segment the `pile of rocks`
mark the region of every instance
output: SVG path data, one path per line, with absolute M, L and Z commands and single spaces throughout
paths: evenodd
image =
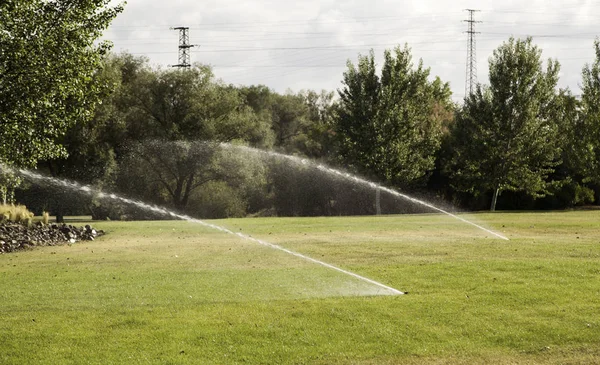
M 29 227 L 18 223 L 4 221 L 0 223 L 0 254 L 28 248 L 35 246 L 51 246 L 69 243 L 73 243 L 84 240 L 94 240 L 96 237 L 104 235 L 104 231 L 95 229 L 88 225 L 84 227 L 76 227 L 71 225 L 61 224 L 55 224 L 45 225 L 40 222 L 34 224 Z

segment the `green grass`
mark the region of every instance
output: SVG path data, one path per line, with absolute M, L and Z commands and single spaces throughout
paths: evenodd
M 445 216 L 431 215 L 328 218 L 279 218 L 226 220 L 213 222 L 285 247 L 408 292 L 402 296 L 364 296 L 373 293 L 374 286 L 276 250 L 186 222 L 97 222 L 93 225 L 109 233 L 97 241 L 59 247 L 49 247 L 0 256 L 0 364 L 230 364 L 238 363 L 395 364 L 399 363 L 454 364 L 490 363 L 499 364 L 600 364 L 600 211 L 587 212 L 480 214 L 470 216 L 512 239 L 504 241 Z

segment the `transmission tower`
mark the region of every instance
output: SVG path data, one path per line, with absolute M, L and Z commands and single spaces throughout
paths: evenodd
M 187 68 L 191 67 L 190 58 L 190 48 L 196 46 L 189 44 L 189 27 L 175 27 L 174 30 L 179 30 L 179 57 L 178 64 L 171 66 L 174 67 Z
M 469 14 L 469 19 L 463 21 L 468 24 L 468 30 L 465 32 L 468 34 L 467 47 L 466 77 L 465 94 L 465 98 L 472 94 L 474 88 L 477 83 L 477 71 L 476 48 L 476 44 L 475 35 L 479 33 L 475 31 L 475 23 L 482 23 L 479 21 L 475 21 L 474 18 L 475 13 L 480 11 L 478 10 L 470 9 L 466 9 Z

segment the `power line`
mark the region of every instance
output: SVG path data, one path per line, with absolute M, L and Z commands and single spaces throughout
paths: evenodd
M 305 82 L 314 78 L 323 79 L 337 72 L 337 63 L 342 70 L 348 59 L 353 59 L 358 52 L 365 53 L 372 47 L 378 54 L 380 49 L 408 43 L 417 58 L 431 59 L 424 64 L 432 66 L 432 71 L 451 80 L 454 87 L 460 85 L 460 75 L 461 55 L 465 53 L 464 38 L 457 36 L 466 29 L 459 23 L 458 12 L 441 14 L 428 14 L 416 16 L 388 16 L 357 18 L 335 16 L 302 20 L 298 19 L 271 21 L 267 18 L 252 20 L 244 19 L 240 22 L 188 24 L 195 35 L 202 38 L 203 49 L 193 51 L 203 53 L 203 62 L 222 69 L 227 78 L 272 80 L 294 80 L 296 74 L 306 74 Z M 590 56 L 580 58 L 578 53 L 563 51 L 570 50 L 585 50 L 588 55 L 592 47 L 576 47 L 584 41 L 592 40 L 600 31 L 596 23 L 584 24 L 541 15 L 557 9 L 547 6 L 545 12 L 490 11 L 472 15 L 484 22 L 483 28 L 478 26 L 473 46 L 473 51 L 479 51 L 480 55 L 494 49 L 492 42 L 510 36 L 523 37 L 515 33 L 531 33 L 540 43 L 545 53 L 549 51 L 561 61 L 574 65 L 579 60 L 591 60 Z M 132 54 L 145 54 L 167 65 L 170 52 L 164 45 L 169 37 L 158 32 L 166 27 L 152 23 L 145 25 L 137 23 L 138 19 L 130 26 L 113 25 L 109 31 L 110 37 L 115 43 L 115 49 L 130 49 Z M 598 7 L 586 6 L 587 12 L 577 12 L 577 19 L 589 19 Z M 475 82 L 477 77 L 477 59 L 474 52 L 473 57 L 467 57 L 467 61 L 473 58 Z M 320 25 L 347 23 L 356 25 L 333 27 Z M 497 17 L 498 12 L 508 14 Z M 197 43 L 190 35 L 191 43 Z M 448 25 L 451 16 L 453 25 Z M 433 52 L 440 52 L 436 58 Z
M 306 25 L 315 23 L 320 24 L 335 24 L 354 23 L 370 21 L 385 21 L 408 20 L 428 19 L 440 17 L 446 17 L 452 14 L 458 13 L 447 12 L 445 13 L 430 13 L 422 15 L 406 16 L 384 16 L 362 17 L 341 17 L 335 20 L 325 20 L 316 18 L 312 19 L 289 20 L 271 21 L 254 21 L 232 22 L 219 22 L 195 24 L 190 25 L 192 29 L 197 28 L 221 26 L 231 27 L 232 26 L 250 26 L 254 27 L 261 26 L 268 26 L 270 25 L 279 27 L 284 26 Z M 157 23 L 142 25 L 121 25 L 115 24 L 110 26 L 113 28 L 125 28 L 129 29 L 152 28 L 163 29 L 172 25 L 170 24 L 158 24 Z

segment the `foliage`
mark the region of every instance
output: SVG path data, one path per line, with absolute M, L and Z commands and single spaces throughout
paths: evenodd
M 57 141 L 73 124 L 90 118 L 99 99 L 102 87 L 95 75 L 100 66 L 102 56 L 108 51 L 109 43 L 96 41 L 117 14 L 123 10 L 122 6 L 108 7 L 110 0 L 84 0 L 62 1 L 28 0 L 5 0 L 0 3 L 0 121 L 0 162 L 35 167 L 37 160 L 65 156 L 66 150 Z
M 307 124 L 296 138 L 294 142 L 295 150 L 299 151 L 304 155 L 313 159 L 333 159 L 334 152 L 334 135 L 331 127 L 335 111 L 336 103 L 334 100 L 334 93 L 323 90 L 319 93 L 309 90 L 300 93 L 307 107 Z
M 531 38 L 520 40 L 510 39 L 494 51 L 489 63 L 490 87 L 478 86 L 473 94 L 467 97 L 463 107 L 458 113 L 452 132 L 453 138 L 454 157 L 450 168 L 454 186 L 460 190 L 481 193 L 493 191 L 491 210 L 495 210 L 497 196 L 503 191 L 524 191 L 533 196 L 545 196 L 552 183 L 546 180 L 560 160 L 560 144 L 557 138 L 558 129 L 551 104 L 556 100 L 555 88 L 558 81 L 559 63 L 549 59 L 546 71 L 542 70 L 541 50 L 532 44 Z
M 245 140 L 256 146 L 269 146 L 272 142 L 268 121 L 253 113 L 252 108 L 244 105 L 242 97 L 237 89 L 223 84 L 215 79 L 210 67 L 197 64 L 190 69 L 164 70 L 142 69 L 128 86 L 126 105 L 129 109 L 127 117 L 128 137 L 133 140 L 142 141 L 147 139 L 212 141 L 217 142 L 230 142 L 236 140 Z
M 280 147 L 284 147 L 291 145 L 291 141 L 298 137 L 302 130 L 308 125 L 309 121 L 307 120 L 308 108 L 304 101 L 302 95 L 288 93 L 283 95 L 275 94 L 272 97 L 271 112 L 272 110 L 272 127 L 275 137 L 275 146 Z
M 183 141 L 165 142 L 156 140 L 133 144 L 127 157 L 122 161 L 119 185 L 121 190 L 143 200 L 164 204 L 168 202 L 178 209 L 185 208 L 193 191 L 202 185 L 217 178 L 213 168 L 212 159 L 215 149 L 207 144 Z
M 247 203 L 244 198 L 243 192 L 239 189 L 234 188 L 225 181 L 211 181 L 205 184 L 195 191 L 189 205 L 187 210 L 191 212 L 196 217 L 200 217 L 208 219 L 224 218 L 243 217 L 247 215 Z
M 110 54 L 102 59 L 102 65 L 95 76 L 106 86 L 102 94 L 103 102 L 95 108 L 93 117 L 88 121 L 81 120 L 67 130 L 66 134 L 62 138 L 58 139 L 68 152 L 68 156 L 64 157 L 40 161 L 38 169 L 55 177 L 71 179 L 82 183 L 91 185 L 99 189 L 114 189 L 118 170 L 117 160 L 118 154 L 126 143 L 126 131 L 127 127 L 125 120 L 127 113 L 127 104 L 123 102 L 128 87 L 135 75 L 143 68 L 146 61 L 144 58 L 137 58 L 127 54 L 117 55 Z M 51 195 L 46 193 L 45 206 L 41 209 L 49 209 L 56 215 L 57 221 L 62 222 L 64 213 L 74 214 L 78 206 L 88 206 L 96 220 L 108 217 L 109 212 L 102 208 L 101 202 L 95 200 L 90 203 L 77 201 L 75 205 L 67 204 L 75 199 L 68 192 L 52 191 Z
M 284 161 L 279 161 L 275 160 L 270 162 L 269 180 L 273 194 L 273 207 L 278 216 L 328 216 L 334 214 L 333 206 L 333 202 L 335 198 L 335 186 L 331 178 L 321 172 L 306 166 L 301 166 Z
M 0 203 L 5 205 L 10 203 L 14 203 L 14 192 L 17 187 L 21 184 L 22 180 L 21 178 L 10 171 L 2 170 L 0 162 Z
M 68 151 L 68 157 L 43 161 L 41 165 L 47 168 L 52 175 L 70 178 L 86 184 L 91 184 L 98 187 L 110 186 L 114 180 L 117 168 L 116 163 L 117 152 L 125 143 L 125 125 L 123 113 L 119 109 L 124 86 L 127 82 L 128 67 L 139 67 L 143 59 L 137 59 L 126 55 L 116 56 L 111 54 L 103 58 L 102 65 L 96 76 L 103 84 L 108 86 L 102 95 L 103 102 L 96 107 L 92 119 L 88 121 L 80 121 L 71 127 L 60 142 Z M 128 66 L 131 62 L 135 66 Z
M 47 70 L 37 54 L 28 63 L 39 62 L 35 72 L 22 75 L 20 87 L 2 81 L 17 79 L 7 67 L 18 54 L 2 56 L 0 79 L 0 104 L 9 106 L 9 86 L 21 94 L 28 83 L 39 82 L 42 87 L 33 94 L 38 99 L 24 110 L 37 118 L 25 120 L 23 130 L 11 128 L 14 118 L 0 126 L 0 138 L 5 133 L 29 133 L 24 148 L 9 145 L 18 139 L 1 139 L 0 160 L 38 167 L 44 173 L 79 181 L 101 189 L 120 191 L 146 201 L 165 205 L 205 217 L 227 217 L 247 215 L 318 215 L 373 214 L 373 191 L 329 179 L 319 172 L 261 160 L 253 155 L 215 148 L 222 142 L 275 150 L 343 166 L 346 170 L 413 192 L 424 187 L 480 210 L 492 194 L 492 209 L 503 190 L 502 207 L 560 208 L 591 203 L 600 186 L 600 114 L 598 103 L 600 92 L 600 39 L 595 42 L 596 60 L 584 68 L 581 101 L 568 90 L 556 90 L 559 64 L 551 60 L 543 70 L 540 51 L 530 40 L 511 39 L 496 50 L 490 61 L 490 86 L 479 85 L 455 114 L 448 85 L 433 77 L 421 61 L 414 65 L 409 47 L 386 50 L 380 74 L 373 53 L 359 57 L 357 65 L 348 62 L 338 100 L 329 92 L 302 91 L 280 94 L 263 85 L 235 87 L 217 79 L 209 66 L 198 64 L 188 70 L 152 68 L 147 59 L 129 54 L 103 55 L 108 46 L 100 43 L 79 52 L 69 49 L 77 61 L 89 56 L 91 61 L 75 71 L 56 74 L 66 89 L 53 92 L 54 81 L 42 79 L 61 62 L 50 57 Z M 46 187 L 33 186 L 17 191 L 16 198 L 38 212 L 48 209 L 57 216 L 91 212 L 95 218 L 145 217 L 124 207 L 89 198 L 76 199 L 67 192 L 54 191 L 41 198 Z M 109 8 L 105 1 L 87 0 L 80 14 L 69 17 L 74 22 L 97 6 L 93 17 L 109 21 L 122 7 Z M 13 189 L 21 182 L 17 176 L 0 175 L 0 200 L 14 201 Z M 23 16 L 40 0 L 27 0 L 18 4 L 12 1 L 0 5 Z M 60 121 L 48 136 L 32 132 L 41 125 L 37 117 Z M 45 11 L 75 11 L 60 1 L 44 2 Z M 30 45 L 18 46 L 5 30 L 0 36 L 3 44 L 25 52 Z M 387 213 L 400 211 L 395 201 L 384 199 L 383 207 Z M 56 47 L 68 44 L 53 37 L 41 45 Z M 77 38 L 100 33 L 99 25 L 96 33 L 75 27 Z M 57 111 L 42 108 L 45 100 L 63 108 Z M 18 115 L 2 108 L 0 117 Z M 32 20 L 46 19 L 38 14 Z M 67 26 L 59 22 L 58 30 Z
M 583 127 L 586 132 L 582 137 L 583 145 L 580 152 L 587 157 L 586 165 L 588 168 L 587 174 L 596 184 L 600 184 L 600 38 L 597 38 L 594 44 L 595 54 L 595 59 L 593 63 L 585 66 L 582 73 L 582 83 L 581 112 L 583 120 Z
M 561 149 L 561 163 L 555 167 L 555 171 L 549 176 L 549 180 L 557 182 L 548 190 L 554 197 L 540 200 L 541 202 L 548 201 L 554 202 L 547 208 L 556 209 L 588 204 L 594 202 L 594 192 L 588 187 L 591 181 L 590 172 L 593 168 L 591 164 L 593 159 L 591 154 L 590 141 L 589 137 L 590 131 L 580 111 L 582 103 L 568 90 L 560 90 L 552 104 L 552 115 L 558 129 L 557 142 Z
M 127 63 L 133 66 L 128 80 L 124 80 L 119 100 L 124 120 L 126 148 L 121 149 L 119 178 L 117 184 L 120 190 L 147 201 L 170 205 L 184 212 L 196 190 L 205 184 L 229 177 L 238 170 L 214 154 L 218 143 L 241 142 L 260 147 L 270 147 L 274 140 L 266 114 L 257 113 L 245 103 L 242 92 L 215 79 L 210 68 L 198 64 L 188 70 L 159 70 L 137 65 L 129 59 Z
M 28 210 L 26 206 L 22 205 L 6 204 L 0 204 L 0 221 L 5 220 L 14 222 L 19 223 L 30 223 L 34 216 L 34 214 Z
M 314 158 L 323 158 L 330 154 L 332 145 L 330 134 L 330 125 L 334 104 L 333 100 L 334 94 L 329 92 L 302 91 L 298 93 L 288 92 L 284 94 L 278 94 L 263 85 L 240 87 L 240 92 L 248 105 L 258 114 L 270 120 L 274 138 L 274 146 L 278 149 L 293 154 L 299 154 Z
M 133 144 L 127 157 L 122 162 L 118 185 L 123 192 L 146 201 L 172 206 L 179 210 L 193 214 L 206 212 L 208 217 L 239 216 L 241 211 L 248 212 L 251 208 L 251 202 L 259 205 L 253 209 L 262 209 L 261 204 L 256 201 L 256 195 L 262 194 L 266 183 L 266 171 L 263 165 L 253 157 L 225 148 L 211 142 L 191 141 L 144 141 L 146 142 Z M 238 202 L 214 202 L 220 204 L 219 212 L 210 212 L 198 208 L 198 201 L 191 201 L 197 198 L 206 199 L 209 191 L 218 192 L 213 199 L 220 200 L 230 189 L 235 189 Z M 207 184 L 212 184 L 206 188 L 201 188 Z
M 434 156 L 440 146 L 442 132 L 448 113 L 439 113 L 439 109 L 451 110 L 449 86 L 437 78 L 433 81 L 429 81 L 430 70 L 424 67 L 421 60 L 414 68 L 410 49 L 397 47 L 392 51 L 387 50 L 384 55 L 384 62 L 381 73 L 381 77 L 377 76 L 373 52 L 366 56 L 359 56 L 358 66 L 348 62 L 348 69 L 344 74 L 344 88 L 338 91 L 341 99 L 333 123 L 341 160 L 357 171 L 377 177 L 399 187 L 407 187 L 424 184 L 429 173 L 434 167 Z

